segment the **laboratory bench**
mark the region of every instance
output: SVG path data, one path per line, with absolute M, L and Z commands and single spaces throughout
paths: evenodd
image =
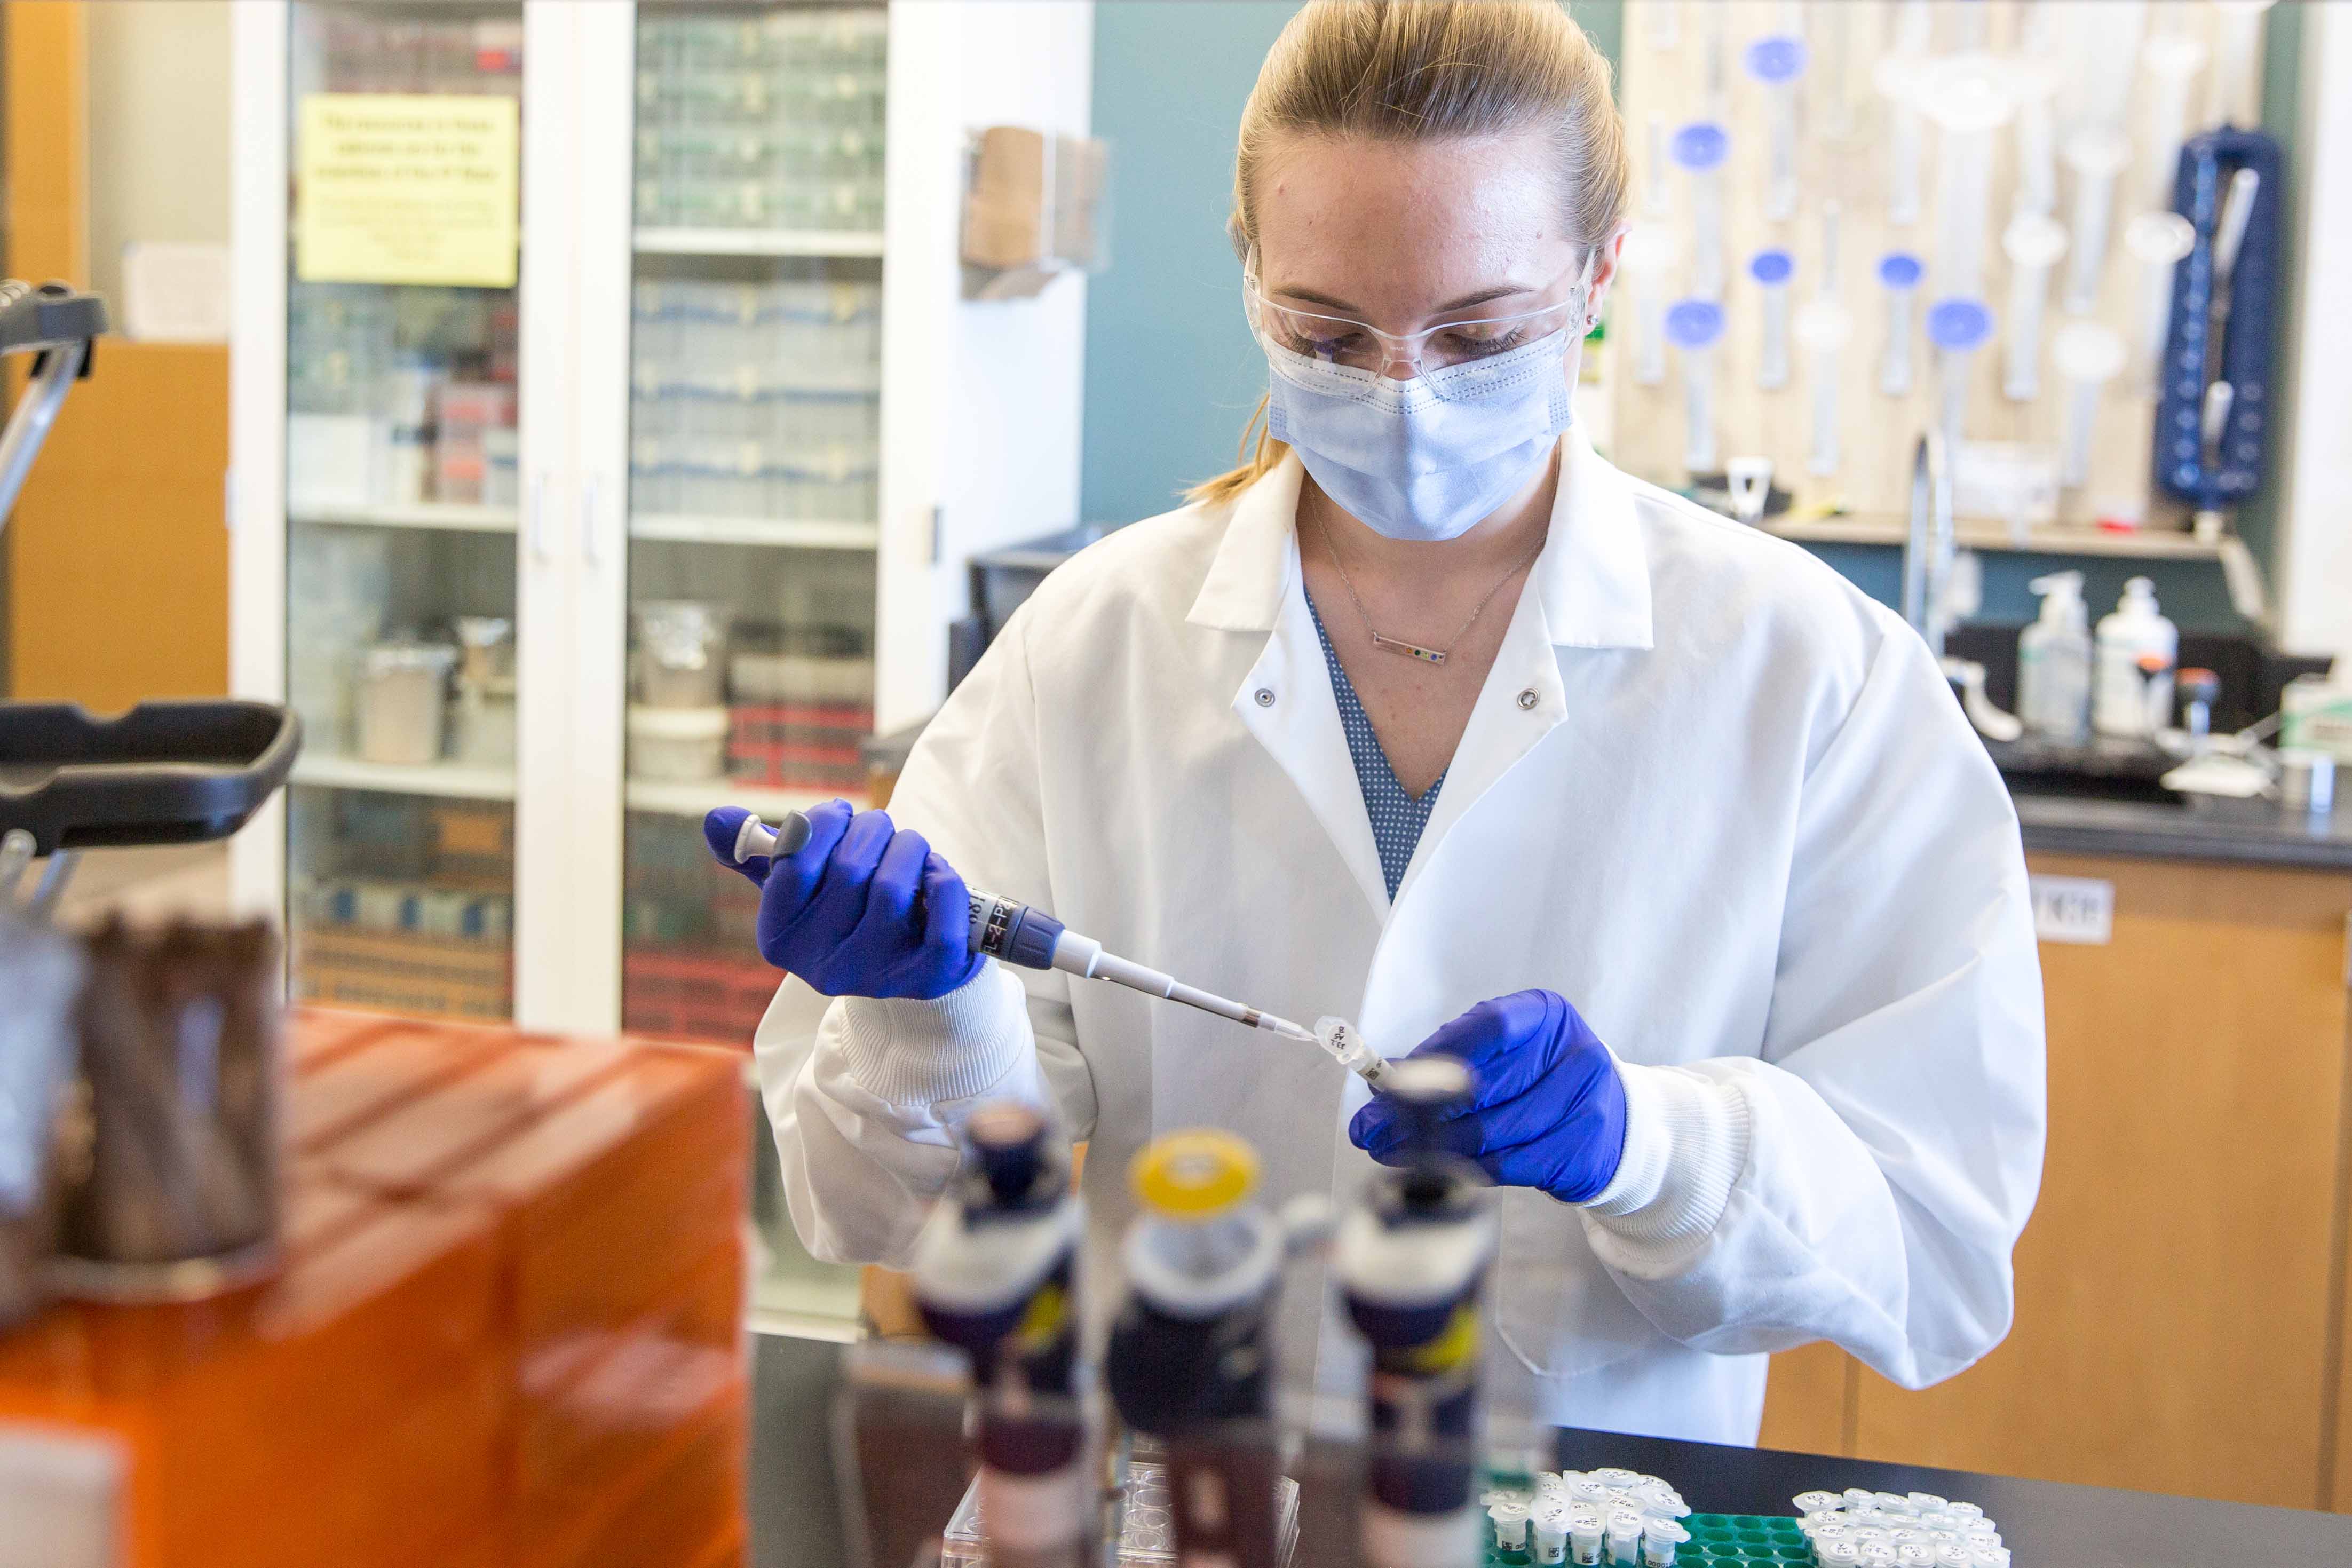
M 1570 1430 L 1559 1433 L 1558 1464 L 1580 1469 L 1619 1464 L 1666 1479 L 1701 1512 L 1789 1514 L 1795 1493 L 1814 1488 L 1921 1490 L 1979 1503 L 1998 1521 L 2019 1563 L 2046 1568 L 2128 1563 L 2138 1568 L 2206 1568 L 2216 1563 L 2310 1564 L 2352 1563 L 2352 1519 L 2312 1512 L 1873 1462 L 1845 1458 Z M 842 1346 L 762 1337 L 755 1352 L 750 1507 L 752 1563 L 759 1568 L 794 1568 L 847 1561 L 832 1457 L 824 1440 Z M 1302 1492 L 1298 1568 L 1354 1563 L 1345 1503 L 1308 1478 Z
M 2352 798 L 2339 798 L 2332 814 L 2315 814 L 2282 807 L 2277 802 L 2199 796 L 2160 800 L 2100 798 L 2015 789 L 2012 793 L 2027 851 L 2352 871 Z

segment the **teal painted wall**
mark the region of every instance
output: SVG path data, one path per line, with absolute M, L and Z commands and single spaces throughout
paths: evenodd
M 1265 368 L 1241 317 L 1238 267 L 1225 237 L 1235 126 L 1265 53 L 1296 7 L 1289 0 L 1097 0 L 1095 26 L 1094 126 L 1115 150 L 1112 266 L 1089 282 L 1081 505 L 1087 520 L 1119 524 L 1171 509 L 1185 486 L 1232 466 L 1241 429 L 1264 389 Z M 1986 554 L 1984 618 L 2023 621 L 2033 614 L 2027 581 L 2046 572 L 2082 569 L 2095 615 L 2116 600 L 2126 576 L 2150 575 L 2168 615 L 2191 629 L 2240 629 L 2217 567 L 2202 563 Z M 2301 18 L 2293 5 L 2272 12 L 2265 98 L 2269 129 L 2291 140 Z M 1899 589 L 1899 552 L 1886 547 L 1830 546 L 1816 552 L 1881 601 L 1894 603 Z M 1623 10 L 1615 0 L 1590 0 L 1570 9 L 1612 59 L 1618 58 Z M 2244 531 L 2257 556 L 2267 563 L 2273 532 L 2266 502 L 2249 507 Z

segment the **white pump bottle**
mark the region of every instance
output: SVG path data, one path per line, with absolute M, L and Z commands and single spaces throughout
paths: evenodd
M 2170 723 L 2179 633 L 2174 624 L 2161 615 L 2151 580 L 2143 576 L 2128 579 L 2116 611 L 2101 619 L 2097 630 L 2094 721 L 2100 734 L 2124 738 L 2149 739 Z
M 2077 745 L 2086 740 L 2091 727 L 2093 651 L 2081 572 L 2063 572 L 2035 579 L 2028 586 L 2042 598 L 2039 618 L 2020 636 L 2016 711 L 2030 733 L 2053 742 Z

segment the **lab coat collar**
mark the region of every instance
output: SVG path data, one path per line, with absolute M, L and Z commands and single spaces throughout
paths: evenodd
M 1594 453 L 1580 429 L 1573 427 L 1562 437 L 1560 481 L 1547 542 L 1532 574 L 1552 646 L 1648 649 L 1653 646 L 1652 601 L 1643 538 L 1634 515 L 1633 489 L 1625 476 Z M 1293 452 L 1235 500 L 1227 528 L 1187 619 L 1191 624 L 1227 630 L 1269 632 L 1276 627 L 1297 574 L 1296 516 L 1304 468 Z

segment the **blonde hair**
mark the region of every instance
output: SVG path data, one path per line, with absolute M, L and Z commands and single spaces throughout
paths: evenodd
M 1589 249 L 1605 242 L 1622 222 L 1629 177 L 1622 123 L 1613 101 L 1609 64 L 1557 0 L 1312 0 L 1290 21 L 1267 55 L 1240 122 L 1229 236 L 1245 261 L 1258 242 L 1255 178 L 1276 139 L 1292 135 L 1360 136 L 1402 142 L 1495 136 L 1534 129 L 1551 137 L 1567 200 L 1570 237 Z M 1241 437 L 1242 464 L 1186 491 L 1189 501 L 1228 501 L 1280 462 L 1288 447 L 1265 430 L 1266 400 L 1262 396 Z

